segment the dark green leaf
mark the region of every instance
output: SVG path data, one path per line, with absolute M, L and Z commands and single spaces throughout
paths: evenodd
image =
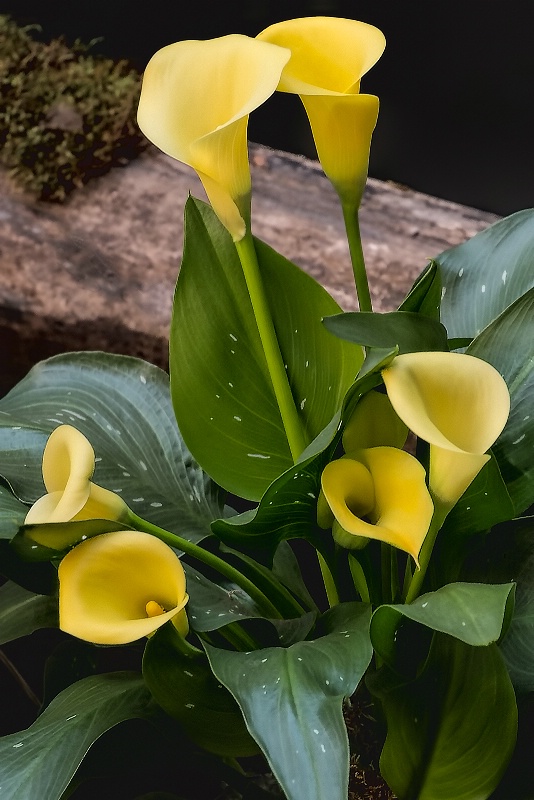
M 324 616 L 326 635 L 313 641 L 299 642 L 288 648 L 271 648 L 245 653 L 230 652 L 206 646 L 212 668 L 216 676 L 232 693 L 241 707 L 249 730 L 260 745 L 289 800 L 347 800 L 349 754 L 347 734 L 342 712 L 342 700 L 354 692 L 370 662 L 372 651 L 369 636 L 370 607 L 355 603 L 347 603 L 335 607 Z
M 172 625 L 166 625 L 148 639 L 143 660 L 143 675 L 146 683 L 156 701 L 170 716 L 179 721 L 189 738 L 198 745 L 215 754 L 232 757 L 250 756 L 258 753 L 258 747 L 246 729 L 239 706 L 226 688 L 216 680 L 203 653 L 196 657 L 184 655 L 177 641 L 178 635 Z
M 444 524 L 440 537 L 445 538 L 449 536 L 462 536 L 487 530 L 497 524 L 512 519 L 515 513 L 514 507 L 500 472 L 495 456 L 491 452 L 491 459 L 483 468 L 465 492 L 449 514 Z
M 382 605 L 375 610 L 371 624 L 371 638 L 375 649 L 389 664 L 393 664 L 396 656 L 395 633 L 403 617 L 440 632 L 445 633 L 472 646 L 484 646 L 497 641 L 501 637 L 507 604 L 513 601 L 514 584 L 494 585 L 471 583 L 452 583 L 434 591 L 422 595 L 410 604 Z
M 372 692 L 380 698 L 386 718 L 388 731 L 380 762 L 381 773 L 400 800 L 486 800 L 498 784 L 514 749 L 517 726 L 517 711 L 513 689 L 497 645 L 474 647 L 451 637 L 436 634 L 429 661 L 422 675 L 408 683 L 403 683 L 385 667 L 369 681 Z
M 0 450 L 2 457 L 0 471 L 9 481 L 22 499 L 32 502 L 45 492 L 41 476 L 42 453 L 48 434 L 60 424 L 69 424 L 79 429 L 91 442 L 97 459 L 94 482 L 120 494 L 136 513 L 191 540 L 198 541 L 208 534 L 210 521 L 220 514 L 220 505 L 216 488 L 198 466 L 184 444 L 176 425 L 169 394 L 168 376 L 160 369 L 139 359 L 93 352 L 60 355 L 39 364 L 10 392 L 0 401 Z
M 398 311 L 384 313 L 362 312 L 349 312 L 323 319 L 326 328 L 335 335 L 345 340 L 365 346 L 385 349 L 397 346 L 400 354 L 423 351 L 440 351 L 447 350 L 447 332 L 441 323 L 431 318 L 415 312 Z
M 434 261 L 430 261 L 428 266 L 414 284 L 412 288 L 400 306 L 398 311 L 409 312 L 416 312 L 439 322 L 440 316 L 441 288 L 441 280 L 438 264 Z
M 25 517 L 28 511 L 28 506 L 24 504 L 14 496 L 7 486 L 0 482 L 0 539 L 11 539 L 17 532 L 19 528 L 24 522 Z
M 25 636 L 40 628 L 58 628 L 58 605 L 57 598 L 45 595 L 35 594 L 11 582 L 6 582 L 0 589 L 0 644 Z
M 496 223 L 464 243 L 448 250 L 437 257 L 440 268 L 443 290 L 441 309 L 441 320 L 451 337 L 475 337 L 512 303 L 534 286 L 534 209 L 518 212 Z
M 517 569 L 516 577 L 517 581 L 515 610 L 507 633 L 501 645 L 502 650 L 513 684 L 517 691 L 524 693 L 534 691 L 534 548 L 533 544 L 534 526 L 534 517 L 521 521 L 524 532 L 530 544 L 530 554 L 525 557 L 521 566 L 514 565 Z
M 514 303 L 473 341 L 467 352 L 492 364 L 503 376 L 508 386 L 511 399 L 510 415 L 504 430 L 492 448 L 498 463 L 503 478 L 518 515 L 534 503 L 534 461 L 533 457 L 534 435 L 534 288 Z
M 175 294 L 170 343 L 170 358 L 173 401 L 181 431 L 192 452 L 209 474 L 225 488 L 243 497 L 258 499 L 271 482 L 291 466 L 292 460 L 265 360 L 251 304 L 236 249 L 229 235 L 207 205 L 191 198 L 186 205 L 184 255 Z M 321 325 L 321 317 L 339 312 L 340 308 L 324 289 L 308 275 L 261 242 L 255 242 L 265 290 L 298 412 L 304 426 L 306 442 L 311 442 L 333 417 L 362 362 L 361 349 L 333 337 Z
M 71 686 L 54 699 L 37 720 L 26 730 L 0 738 L 0 783 L 3 800 L 37 799 L 58 800 L 61 796 L 91 745 L 107 730 L 125 720 L 136 717 L 149 718 L 152 712 L 152 702 L 150 694 L 141 677 L 133 673 L 118 672 L 110 674 L 89 677 Z

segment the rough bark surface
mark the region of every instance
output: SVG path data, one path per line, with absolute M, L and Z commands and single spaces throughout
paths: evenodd
M 63 206 L 33 201 L 16 189 L 5 173 L 0 172 L 0 343 L 8 375 L 3 378 L 2 390 L 21 377 L 36 360 L 65 350 L 100 349 L 140 356 L 166 368 L 167 340 L 173 292 L 181 258 L 183 206 L 188 192 L 205 197 L 196 175 L 188 168 L 150 148 L 140 159 L 91 183 Z M 323 284 L 346 311 L 356 307 L 342 217 L 335 194 L 316 162 L 253 144 L 251 151 L 253 186 L 253 226 L 255 234 L 301 266 Z M 384 311 L 395 308 L 430 258 L 474 235 L 497 219 L 494 215 L 418 193 L 404 187 L 370 179 L 361 209 L 360 222 L 375 310 Z

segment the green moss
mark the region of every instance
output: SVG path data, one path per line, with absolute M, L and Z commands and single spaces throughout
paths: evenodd
M 32 39 L 30 28 L 20 28 L 6 16 L 0 15 L 0 160 L 25 189 L 41 199 L 63 201 L 73 189 L 81 187 L 91 178 L 104 174 L 113 166 L 125 164 L 144 149 L 147 143 L 137 126 L 135 117 L 140 88 L 140 75 L 125 61 L 116 62 L 102 57 L 89 55 L 87 47 L 78 42 L 70 49 L 61 38 L 45 44 Z

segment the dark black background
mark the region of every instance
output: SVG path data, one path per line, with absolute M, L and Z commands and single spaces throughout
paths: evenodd
M 41 23 L 44 38 L 64 34 L 70 41 L 78 37 L 86 42 L 102 36 L 94 50 L 116 58 L 127 57 L 141 70 L 155 50 L 168 43 L 187 38 L 203 39 L 235 32 L 254 35 L 270 23 L 293 17 L 317 14 L 352 17 L 374 24 L 383 30 L 388 42 L 385 54 L 362 82 L 362 91 L 380 95 L 381 109 L 372 149 L 370 174 L 381 179 L 390 179 L 431 194 L 505 215 L 534 204 L 534 171 L 532 110 L 534 73 L 533 0 L 322 0 L 121 0 L 0 0 L 0 10 L 25 23 Z M 250 139 L 305 155 L 315 154 L 304 113 L 297 98 L 278 95 L 251 116 Z

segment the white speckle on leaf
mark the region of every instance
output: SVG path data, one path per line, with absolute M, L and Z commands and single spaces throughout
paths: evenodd
M 261 660 L 261 663 L 266 663 L 268 659 L 266 658 L 265 658 Z
M 102 458 L 100 457 L 95 457 L 95 463 L 101 462 L 102 460 Z
M 313 729 L 314 734 L 318 735 L 319 734 L 319 730 L 317 729 Z
M 144 501 L 144 497 L 135 497 L 137 498 L 132 498 L 132 502 L 142 502 Z
M 220 395 L 219 394 L 215 394 L 215 397 L 218 399 L 220 399 Z
M 183 672 L 190 677 L 194 677 L 194 674 L 189 671 L 184 669 Z
M 443 299 L 446 293 L 447 289 L 447 287 L 442 287 L 441 294 L 441 299 Z
M 330 681 L 327 679 L 326 678 L 325 683 L 328 687 L 330 685 Z
M 424 602 L 421 606 L 421 608 L 426 608 L 428 604 L 428 602 Z
M 131 476 L 131 474 L 125 471 L 121 474 L 125 477 L 129 477 Z
M 141 374 L 140 376 L 140 380 L 142 384 L 146 385 L 147 381 L 145 376 Z
M 507 272 L 508 271 L 504 270 L 501 277 L 502 283 L 505 284 L 506 282 L 507 276 Z
M 306 402 L 307 400 L 307 398 L 305 398 L 301 401 L 300 405 L 300 409 L 303 410 Z
M 518 444 L 525 439 L 526 434 L 522 434 L 519 438 L 511 443 L 514 445 Z
M 239 422 L 243 421 L 242 420 L 242 418 L 236 415 L 234 415 L 233 419 Z
M 322 752 L 325 753 L 326 753 L 326 749 L 324 745 L 324 744 L 321 743 L 320 747 Z
M 464 272 L 464 268 L 463 267 L 459 270 L 458 275 L 458 277 L 462 277 Z
M 234 388 L 234 386 L 232 382 L 228 382 L 228 385 L 230 388 Z
M 160 508 L 162 507 L 162 503 L 157 501 L 155 501 L 150 503 L 150 506 L 154 508 Z
M 22 747 L 24 743 L 23 742 L 19 742 L 19 743 L 13 745 L 13 748 L 16 749 Z
M 461 623 L 464 628 L 466 626 L 466 622 L 465 621 L 461 621 L 463 622 Z
M 486 289 L 486 287 L 487 286 L 483 285 L 481 287 L 481 292 L 484 293 L 485 293 Z
M 269 455 L 261 454 L 247 453 L 247 456 L 253 458 L 270 459 L 270 457 Z
M 309 360 L 306 360 L 305 365 L 306 368 L 309 367 Z
M 195 705 L 191 703 L 187 703 L 186 705 L 185 703 L 185 707 L 191 709 L 192 709 L 196 706 Z
M 74 714 L 72 715 L 68 717 L 67 717 L 65 721 L 69 721 L 73 719 L 78 715 L 76 714 Z
M 238 340 L 236 336 L 234 334 L 230 333 L 229 335 L 231 339 L 235 342 L 239 341 Z
M 139 466 L 140 466 L 142 470 L 147 471 L 147 467 L 146 463 L 142 460 L 139 461 Z

